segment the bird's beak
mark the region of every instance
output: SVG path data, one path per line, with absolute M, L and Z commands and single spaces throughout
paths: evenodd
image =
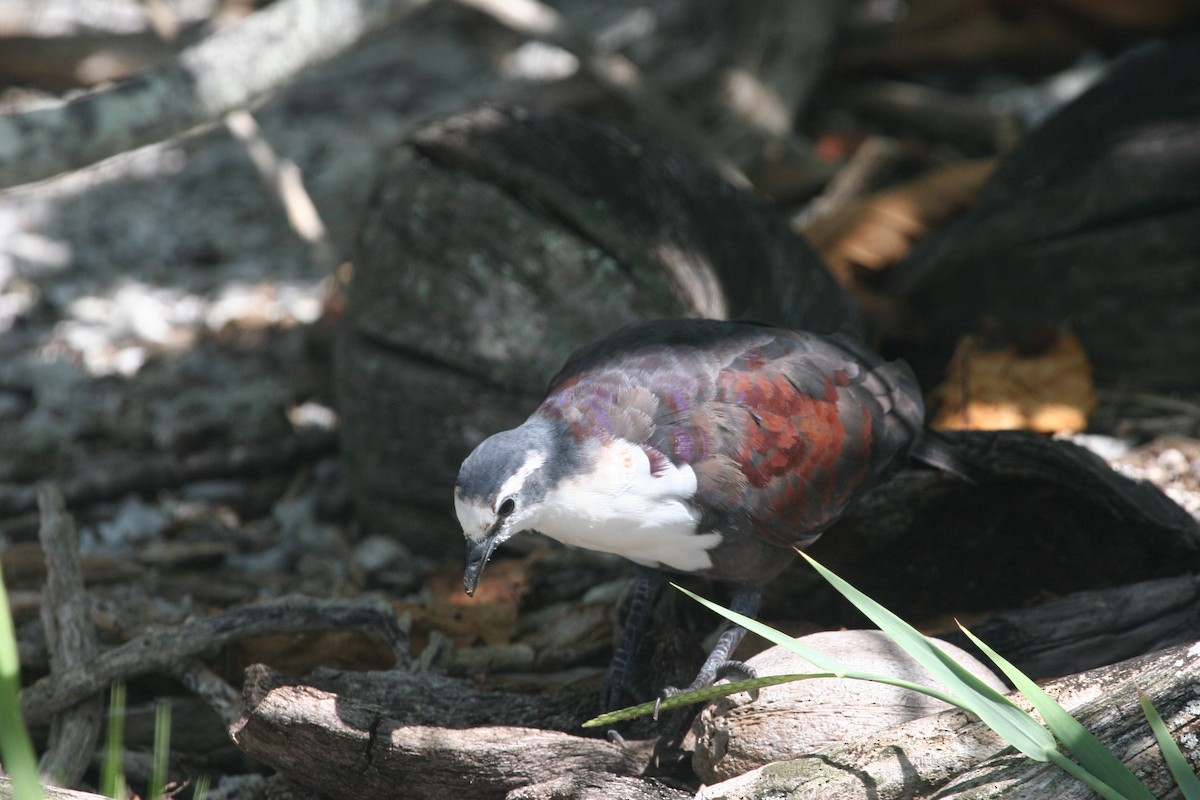
M 499 542 L 497 531 L 492 531 L 484 538 L 478 542 L 467 541 L 466 565 L 464 575 L 464 586 L 468 596 L 473 596 L 483 571 L 492 554 Z

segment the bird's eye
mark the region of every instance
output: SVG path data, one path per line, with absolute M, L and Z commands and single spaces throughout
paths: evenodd
M 515 510 L 516 505 L 515 500 L 511 497 L 504 500 L 497 509 L 498 516 L 505 517 L 511 515 Z

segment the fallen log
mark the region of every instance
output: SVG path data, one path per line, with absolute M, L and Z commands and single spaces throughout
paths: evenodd
M 396 796 L 397 787 L 403 787 L 403 796 L 415 800 L 468 797 L 479 800 L 502 799 L 515 789 L 599 772 L 634 778 L 645 769 L 650 755 L 648 747 L 632 745 L 624 747 L 604 740 L 575 736 L 558 731 L 503 725 L 457 728 L 431 724 L 412 724 L 403 717 L 411 710 L 421 714 L 421 708 L 393 698 L 386 706 L 363 701 L 356 693 L 338 694 L 311 686 L 291 683 L 262 666 L 248 669 L 242 718 L 230 729 L 233 739 L 246 753 L 286 775 L 292 783 L 335 800 Z M 457 704 L 471 706 L 460 697 Z
M 696 800 L 916 800 L 924 798 L 1078 798 L 1093 797 L 1092 791 L 1052 764 L 1036 762 L 1014 753 L 997 735 L 962 711 L 952 710 L 872 734 L 789 761 L 778 762 L 701 790 Z M 1200 680 L 1200 644 L 1185 645 L 1058 680 L 1043 687 L 1140 776 L 1154 796 L 1163 796 L 1172 784 L 1138 703 L 1137 690 L 1139 686 L 1150 697 L 1176 739 L 1197 735 L 1200 719 L 1195 713 L 1195 687 Z M 1198 755 L 1193 751 L 1187 753 L 1195 770 Z

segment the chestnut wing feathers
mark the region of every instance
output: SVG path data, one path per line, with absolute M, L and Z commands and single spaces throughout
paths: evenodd
M 697 474 L 697 495 L 703 529 L 746 534 L 755 532 L 781 545 L 806 543 L 828 527 L 861 492 L 880 481 L 907 450 L 922 427 L 923 409 L 919 390 L 910 369 L 901 362 L 888 363 L 843 336 L 826 337 L 754 324 L 694 320 L 650 323 L 629 328 L 576 353 L 555 379 L 544 406 L 593 431 L 598 428 L 644 447 L 653 467 L 658 458 L 691 465 Z

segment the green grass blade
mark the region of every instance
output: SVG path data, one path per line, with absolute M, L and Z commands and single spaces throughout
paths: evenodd
M 691 704 L 716 699 L 744 691 L 748 692 L 766 687 L 805 679 L 839 677 L 831 673 L 805 673 L 762 677 L 712 686 L 697 690 L 683 693 L 664 699 L 657 704 L 660 711 L 669 711 Z M 588 728 L 599 727 L 653 714 L 657 703 L 652 701 L 604 713 L 583 723 L 581 727 Z
M 1036 683 L 960 624 L 960 628 L 969 639 L 987 655 L 1039 712 L 1049 728 L 1086 771 L 1132 800 L 1153 800 L 1153 796 L 1121 761 Z
M 15 630 L 5 587 L 0 577 L 0 757 L 11 780 L 14 800 L 41 800 L 43 793 L 41 788 L 37 758 L 20 711 L 20 667 Z
M 196 781 L 193 789 L 192 800 L 207 800 L 207 796 L 210 786 L 210 779 L 208 774 L 204 772 Z
M 1194 772 L 1159 714 L 1145 693 L 1139 687 L 1138 694 L 1142 708 L 1168 767 L 1185 800 L 1200 800 L 1200 780 Z
M 118 682 L 113 684 L 110 690 L 110 702 L 106 733 L 105 754 L 101 767 L 100 786 L 100 793 L 115 800 L 125 800 L 125 782 L 122 764 L 126 692 L 124 683 Z
M 799 655 L 821 670 L 840 676 L 852 670 L 849 666 L 803 643 L 788 635 L 754 619 L 732 611 L 704 598 L 672 582 L 672 586 L 700 604 L 751 632 L 773 643 L 784 647 Z
M 1099 778 L 1057 750 L 1053 750 L 1048 753 L 1052 762 L 1108 800 L 1132 800 L 1132 798 L 1115 789 Z
M 740 692 L 749 692 L 765 687 L 808 679 L 827 678 L 863 680 L 895 686 L 931 696 L 962 708 L 959 699 L 939 690 L 912 682 L 887 676 L 849 670 L 843 673 L 824 672 L 820 673 L 801 673 L 762 677 L 712 686 L 689 692 L 682 693 L 663 700 L 659 704 L 659 711 L 668 711 L 690 704 L 708 701 Z M 649 702 L 605 713 L 583 723 L 584 728 L 597 727 L 653 714 L 656 702 Z
M 1025 712 L 954 660 L 913 627 L 801 551 L 802 556 L 836 589 L 948 689 L 951 694 L 962 699 L 961 707 L 967 708 L 1011 745 L 1030 758 L 1045 762 L 1048 758 L 1047 752 L 1056 748 L 1053 736 Z
M 160 700 L 156 705 L 155 714 L 154 744 L 152 754 L 152 767 L 148 792 L 148 800 L 160 800 L 164 793 L 167 777 L 170 746 L 171 706 L 167 703 Z

